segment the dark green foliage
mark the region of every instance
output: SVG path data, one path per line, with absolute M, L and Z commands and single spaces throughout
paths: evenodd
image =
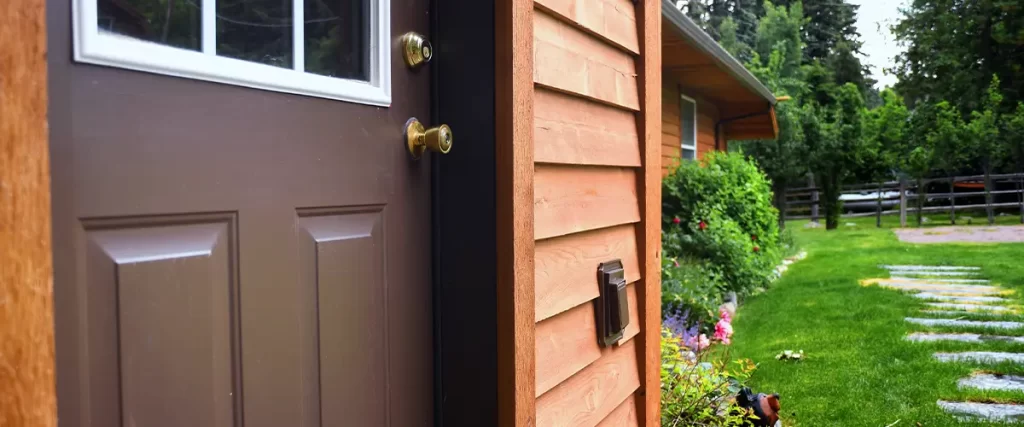
M 992 74 L 998 76 L 1009 110 L 1024 98 L 1024 68 L 1020 65 L 1024 54 L 1024 8 L 1018 0 L 912 0 L 906 8 L 902 9 L 903 17 L 892 29 L 897 39 L 907 47 L 897 59 L 895 71 L 899 78 L 896 88 L 906 97 L 910 105 L 914 106 L 921 102 L 931 103 L 947 99 L 962 114 L 981 109 Z
M 663 258 L 662 269 L 662 313 L 688 313 L 686 321 L 691 325 L 697 325 L 703 333 L 713 333 L 713 327 L 718 318 L 718 310 L 723 301 L 722 296 L 727 287 L 718 268 L 706 261 L 682 258 Z M 663 233 L 663 240 L 672 240 L 682 237 L 675 233 Z
M 863 139 L 863 123 L 864 105 L 858 88 L 852 82 L 839 87 L 834 96 L 835 105 L 831 107 L 820 107 L 812 103 L 806 105 L 803 114 L 803 123 L 810 167 L 822 192 L 821 202 L 826 219 L 826 229 L 834 229 L 838 227 L 838 222 L 842 209 L 839 198 L 842 186 L 848 182 L 852 176 L 856 166 L 865 155 L 868 146 Z
M 742 294 L 767 285 L 775 266 L 781 260 L 777 219 L 778 211 L 773 207 L 770 183 L 756 165 L 737 153 L 711 153 L 706 157 L 703 165 L 696 162 L 685 162 L 663 181 L 663 249 L 665 258 L 690 259 L 706 261 L 719 270 L 725 288 Z

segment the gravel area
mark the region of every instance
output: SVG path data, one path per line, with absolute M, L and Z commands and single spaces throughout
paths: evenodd
M 977 243 L 1024 242 L 1024 226 L 975 226 L 971 227 L 947 226 L 946 227 L 894 229 L 901 241 L 913 243 L 941 243 L 960 242 Z

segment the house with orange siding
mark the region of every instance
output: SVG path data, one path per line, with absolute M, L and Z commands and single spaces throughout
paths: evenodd
M 669 173 L 680 161 L 700 159 L 710 151 L 727 151 L 728 140 L 775 139 L 779 133 L 775 113 L 776 97 L 736 59 L 668 0 L 663 0 L 662 63 L 662 146 L 663 174 Z
M 541 426 L 655 426 L 659 425 L 661 176 L 671 163 L 725 149 L 728 140 L 776 136 L 772 94 L 667 0 L 359 0 L 347 2 L 281 1 L 6 0 L 0 3 L 0 39 L 18 41 L 0 44 L 0 237 L 0 357 L 10 369 L 0 370 L 0 419 L 13 426 Z

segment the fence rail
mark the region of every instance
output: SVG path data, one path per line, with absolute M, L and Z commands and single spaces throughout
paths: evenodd
M 955 191 L 958 183 L 983 181 L 984 175 L 931 178 L 918 181 L 891 181 L 875 183 L 861 183 L 844 186 L 841 195 L 862 194 L 873 197 L 852 201 L 845 201 L 844 218 L 875 216 L 880 227 L 882 216 L 899 214 L 901 226 L 906 226 L 908 214 L 936 212 L 949 212 L 951 220 L 955 225 L 956 211 L 985 209 L 987 211 L 1002 208 L 1019 207 L 1022 223 L 1024 223 L 1024 173 L 990 175 L 991 189 L 988 193 L 992 198 L 979 203 L 957 204 L 958 199 L 985 198 L 986 192 L 972 188 L 959 192 Z M 811 181 L 806 187 L 788 189 L 781 203 L 784 219 L 810 219 L 816 222 L 820 219 L 819 208 L 823 203 L 820 196 L 821 189 Z M 927 192 L 931 187 L 938 187 L 934 193 Z M 917 206 L 921 197 L 921 208 Z

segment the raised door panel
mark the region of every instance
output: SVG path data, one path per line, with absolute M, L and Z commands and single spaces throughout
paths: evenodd
M 307 401 L 319 404 L 320 426 L 346 426 L 350 425 L 383 426 L 388 424 L 387 314 L 382 211 L 378 208 L 367 209 L 299 211 L 299 226 L 304 232 L 300 237 L 300 252 L 303 289 L 312 290 L 315 297 L 309 301 L 314 310 L 307 310 L 312 322 L 312 339 L 316 354 L 308 364 L 318 366 L 312 378 L 318 386 L 313 392 L 319 397 Z
M 237 339 L 237 284 L 235 270 L 234 215 L 216 214 L 83 221 L 82 233 L 84 242 L 83 270 L 85 274 L 80 303 L 85 314 L 80 326 L 84 330 L 86 371 L 88 394 L 82 404 L 90 425 L 163 426 L 228 426 L 240 424 Z

